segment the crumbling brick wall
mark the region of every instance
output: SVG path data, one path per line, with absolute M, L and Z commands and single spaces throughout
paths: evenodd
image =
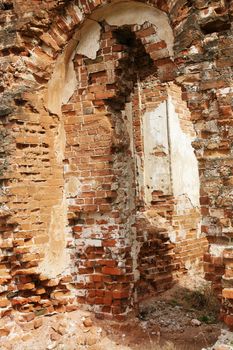
M 134 304 L 137 291 L 153 288 L 158 291 L 170 286 L 176 275 L 201 263 L 209 240 L 209 252 L 205 254 L 205 269 L 217 292 L 228 302 L 223 304 L 223 316 L 228 324 L 232 324 L 231 295 L 231 163 L 232 67 L 231 60 L 231 19 L 233 7 L 231 1 L 165 1 L 115 4 L 94 2 L 42 1 L 39 6 L 37 2 L 5 1 L 1 1 L 1 66 L 4 73 L 1 85 L 1 134 L 5 138 L 1 145 L 1 229 L 2 233 L 1 296 L 2 315 L 13 309 L 39 314 L 73 309 L 82 303 L 91 305 L 96 312 L 125 315 Z M 198 163 L 200 184 L 200 206 L 190 201 L 190 176 L 182 180 L 185 191 L 181 191 L 176 171 L 186 174 L 187 168 L 182 166 L 183 153 L 176 146 L 174 129 L 186 144 L 192 164 L 196 164 L 191 146 L 193 145 Z M 156 124 L 161 115 L 162 121 L 151 156 L 148 120 L 154 120 Z M 156 175 L 157 182 L 149 179 L 148 174 Z M 176 151 L 182 155 L 175 161 Z M 156 141 L 162 135 L 162 144 Z

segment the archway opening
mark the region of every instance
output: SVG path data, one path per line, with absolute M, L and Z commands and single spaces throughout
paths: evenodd
M 74 69 L 78 86 L 69 103 L 63 107 L 67 140 L 65 157 L 66 165 L 66 181 L 69 188 L 73 184 L 79 189 L 67 193 L 69 220 L 69 228 L 73 231 L 74 244 L 72 261 L 75 267 L 73 272 L 77 282 L 79 302 L 89 304 L 98 313 L 126 314 L 138 299 L 152 292 L 160 292 L 170 287 L 177 275 L 201 263 L 203 251 L 206 247 L 204 238 L 200 236 L 199 185 L 197 162 L 191 144 L 195 135 L 187 108 L 181 99 L 181 90 L 169 80 L 175 73 L 167 75 L 167 66 L 174 67 L 168 51 L 166 41 L 159 38 L 156 26 L 147 22 L 140 25 L 118 24 L 111 25 L 102 20 L 100 24 L 99 41 L 94 54 L 89 58 L 78 50 L 74 58 Z M 83 53 L 87 49 L 82 42 Z

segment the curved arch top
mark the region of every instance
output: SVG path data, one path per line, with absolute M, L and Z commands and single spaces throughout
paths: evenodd
M 82 26 L 78 28 L 71 39 L 66 46 L 63 53 L 58 58 L 51 78 L 48 84 L 48 90 L 46 99 L 48 110 L 53 113 L 59 115 L 61 114 L 61 107 L 63 103 L 67 103 L 74 92 L 77 82 L 74 72 L 72 60 L 75 54 L 78 53 L 94 60 L 99 48 L 99 43 L 101 32 L 101 22 L 104 21 L 111 25 L 120 27 L 126 25 L 141 25 L 147 22 L 156 27 L 156 35 L 153 42 L 164 41 L 167 46 L 167 50 L 171 59 L 173 56 L 173 49 L 174 41 L 172 29 L 169 23 L 169 19 L 166 13 L 158 9 L 143 3 L 134 1 L 125 1 L 106 5 L 94 11 L 84 22 Z
M 146 4 L 140 2 L 134 1 L 124 1 L 124 2 L 109 4 L 105 6 L 94 11 L 90 18 L 95 20 L 99 22 L 104 20 L 110 25 L 120 26 L 127 25 L 131 25 L 135 24 L 142 25 L 143 23 L 148 22 L 156 26 L 157 30 L 157 34 L 160 39 L 165 41 L 167 45 L 170 56 L 173 56 L 173 43 L 174 41 L 172 29 L 169 23 L 168 17 L 166 13 L 156 8 Z

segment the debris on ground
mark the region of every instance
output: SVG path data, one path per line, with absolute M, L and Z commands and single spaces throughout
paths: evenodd
M 218 304 L 214 296 L 209 294 L 208 286 L 200 276 L 189 276 L 183 278 L 170 290 L 162 294 L 140 302 L 138 314 L 124 322 L 117 322 L 106 319 L 97 319 L 90 312 L 77 310 L 69 313 L 57 314 L 30 319 L 22 314 L 4 317 L 0 321 L 0 350 L 7 350 L 134 350 L 233 350 L 233 334 L 223 329 L 223 325 L 218 320 Z

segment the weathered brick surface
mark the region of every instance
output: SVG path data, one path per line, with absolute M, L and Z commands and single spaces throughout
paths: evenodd
M 46 103 L 47 83 L 51 78 L 60 54 L 77 39 L 79 30 L 87 17 L 101 5 L 107 5 L 108 1 L 23 1 L 3 1 L 0 5 L 0 49 L 1 85 L 0 127 L 1 153 L 0 159 L 1 203 L 0 217 L 1 245 L 0 305 L 3 314 L 13 309 L 40 314 L 74 309 L 80 303 L 92 304 L 96 312 L 120 315 L 128 312 L 133 303 L 135 286 L 141 291 L 153 287 L 160 292 L 172 283 L 176 274 L 186 271 L 187 266 L 200 265 L 204 256 L 206 277 L 223 300 L 222 315 L 227 324 L 232 325 L 232 222 L 232 38 L 231 24 L 233 11 L 232 1 L 198 1 L 194 3 L 177 0 L 144 2 L 167 13 L 173 30 L 175 54 L 172 58 L 166 41 L 158 37 L 158 28 L 149 22 L 119 27 L 102 22 L 97 54 L 95 60 L 78 53 L 73 55 L 74 70 L 78 83 L 72 97 L 62 107 L 62 116 L 49 112 Z M 145 144 L 142 115 L 157 108 L 171 96 L 183 132 L 194 138 L 193 145 L 199 165 L 200 185 L 200 208 L 185 209 L 181 215 L 177 210 L 177 200 L 173 193 L 153 192 L 150 203 L 145 200 L 145 190 L 139 186 L 138 163 L 143 173 Z M 209 253 L 206 253 L 207 243 L 205 236 L 209 242 Z M 131 130 L 129 113 L 133 115 Z M 175 238 L 171 243 L 171 230 Z M 198 231 L 200 219 L 203 225 Z

